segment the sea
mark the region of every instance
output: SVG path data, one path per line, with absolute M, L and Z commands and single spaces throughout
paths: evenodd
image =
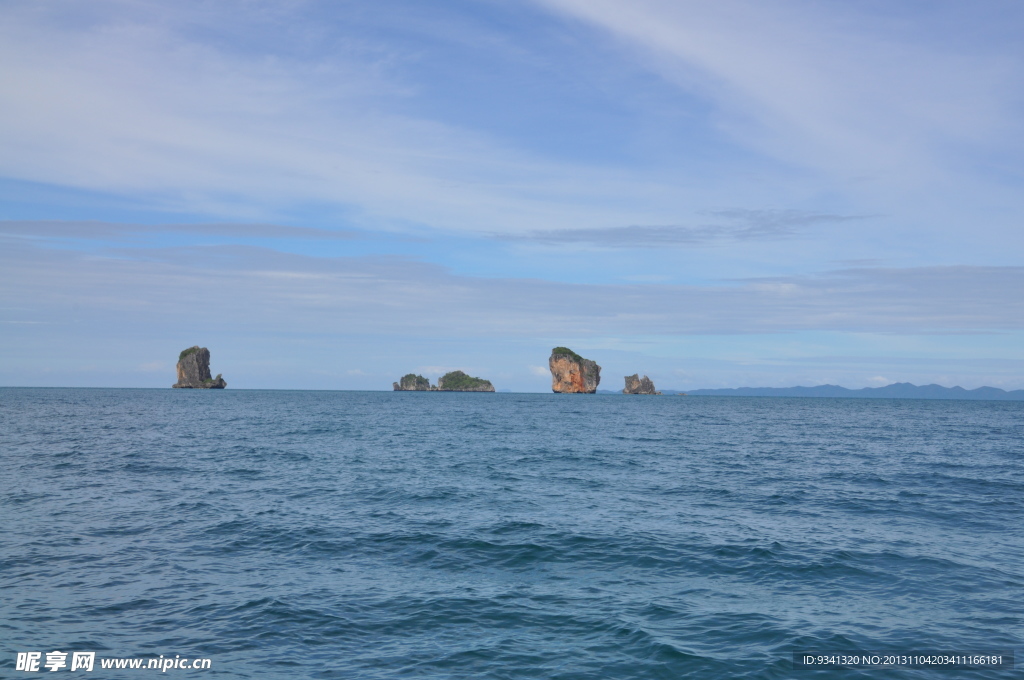
M 1019 678 L 1024 620 L 1024 402 L 397 392 L 0 388 L 0 678 L 56 677 L 311 678 L 681 679 L 686 678 Z M 209 668 L 102 669 L 101 662 L 117 659 L 208 660 Z M 862 665 L 879 654 L 924 659 L 924 664 Z M 942 659 L 955 653 L 986 660 L 981 666 L 958 670 Z M 853 666 L 804 664 L 834 654 L 864 659 Z M 94 670 L 69 669 L 73 653 L 93 653 Z M 34 652 L 57 668 L 24 671 Z

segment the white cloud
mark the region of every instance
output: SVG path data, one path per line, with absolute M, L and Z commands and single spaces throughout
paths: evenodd
M 596 26 L 614 36 L 668 80 L 717 104 L 720 126 L 745 143 L 782 158 L 850 176 L 859 173 L 881 174 L 903 185 L 934 177 L 936 161 L 960 162 L 951 152 L 980 146 L 996 152 L 1008 142 L 1019 154 L 1020 124 L 1017 101 L 1021 93 L 1022 56 L 996 40 L 965 44 L 943 21 L 955 21 L 943 7 L 918 8 L 910 22 L 892 10 L 840 2 L 725 0 L 711 3 L 694 0 L 539 0 L 541 4 Z M 961 17 L 981 36 L 998 33 L 1006 7 L 984 9 L 975 5 Z
M 603 225 L 667 217 L 664 208 L 649 210 L 626 206 L 623 196 L 649 197 L 657 183 L 667 190 L 670 181 L 523 153 L 513 144 L 453 123 L 408 112 L 402 82 L 383 65 L 396 55 L 369 57 L 354 49 L 304 55 L 277 32 L 257 55 L 230 40 L 211 38 L 233 27 L 237 33 L 258 22 L 248 6 L 220 12 L 201 5 L 182 4 L 168 17 L 159 4 L 102 2 L 74 8 L 86 17 L 71 22 L 59 11 L 67 2 L 48 10 L 34 3 L 6 7 L 0 31 L 0 175 L 29 181 L 145 197 L 151 205 L 236 219 L 267 219 L 295 204 L 319 203 L 348 210 L 349 219 L 365 227 L 397 229 L 427 224 L 440 229 L 513 232 L 540 226 L 555 228 L 582 223 Z M 317 29 L 309 17 L 281 16 L 299 34 Z
M 24 238 L 92 240 L 100 239 L 121 240 L 142 239 L 154 235 L 190 235 L 248 240 L 259 239 L 315 240 L 328 241 L 350 240 L 360 238 L 363 234 L 349 230 L 333 230 L 259 223 L 166 224 L 160 225 L 123 224 L 95 221 L 69 220 L 0 220 L 0 234 Z
M 1020 162 L 1021 59 L 1018 51 L 937 40 L 923 10 L 907 30 L 876 7 L 870 15 L 847 3 L 635 0 L 539 0 L 555 33 L 572 17 L 568 30 L 608 33 L 679 90 L 661 84 L 650 107 L 633 78 L 611 78 L 592 52 L 530 53 L 514 31 L 485 38 L 451 29 L 437 39 L 447 49 L 498 64 L 507 45 L 579 86 L 578 100 L 568 91 L 566 102 L 610 123 L 581 146 L 608 154 L 557 151 L 547 140 L 575 134 L 574 114 L 501 129 L 487 123 L 512 114 L 487 107 L 486 97 L 463 87 L 448 111 L 424 104 L 423 92 L 444 89 L 412 69 L 429 43 L 409 27 L 367 35 L 347 27 L 355 16 L 373 14 L 381 25 L 400 12 L 357 2 L 333 5 L 324 23 L 302 3 L 176 3 L 173 12 L 160 3 L 98 0 L 94 2 L 7 2 L 0 15 L 0 177 L 105 192 L 151 209 L 239 221 L 279 221 L 304 210 L 339 218 L 346 226 L 397 231 L 441 230 L 525 236 L 544 243 L 660 246 L 762 240 L 804 233 L 811 224 L 703 225 L 693 217 L 727 206 L 790 208 L 761 214 L 820 216 L 932 212 L 931 231 L 993 205 L 995 226 L 978 225 L 970 241 L 1003 245 L 1019 233 L 1006 216 L 1018 213 L 1020 191 L 1000 184 Z M 528 72 L 495 75 L 498 89 L 513 90 Z M 929 189 L 909 206 L 906 191 L 911 184 Z M 997 21 L 983 9 L 975 10 L 984 31 Z M 601 44 L 570 33 L 565 44 Z M 459 115 L 461 103 L 476 105 L 475 116 Z M 893 230 L 875 225 L 880 242 Z M 523 99 L 523 111 L 532 110 L 537 100 Z M 669 152 L 659 141 L 674 139 Z
M 188 319 L 190 324 L 230 325 L 237 328 L 286 328 L 295 333 L 406 334 L 423 337 L 593 337 L 709 333 L 743 334 L 814 330 L 916 333 L 975 333 L 1024 328 L 1024 302 L 1016 292 L 1024 288 L 1024 267 L 951 266 L 906 268 L 855 268 L 810 275 L 736 280 L 700 285 L 633 284 L 571 284 L 530 279 L 457 276 L 439 266 L 399 257 L 310 257 L 249 246 L 224 246 L 120 249 L 85 253 L 36 247 L 31 242 L 8 240 L 0 257 L 0 304 L 4 317 L 19 321 L 58 322 L 74 307 L 96 319 L 131 318 L 158 326 L 170 319 Z M 439 374 L 463 366 L 426 365 L 419 369 Z
M 816 226 L 829 225 L 864 219 L 864 217 L 827 214 L 793 210 L 762 210 L 734 209 L 715 211 L 713 216 L 718 222 L 696 226 L 656 226 L 638 225 L 603 228 L 581 228 L 533 231 L 523 234 L 500 236 L 503 240 L 530 242 L 553 245 L 570 244 L 582 244 L 611 248 L 656 248 L 718 244 L 737 241 L 786 239 L 797 236 Z

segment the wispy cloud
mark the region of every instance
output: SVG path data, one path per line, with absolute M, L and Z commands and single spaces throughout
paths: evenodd
M 626 3 L 609 0 L 539 0 L 543 5 L 606 31 L 668 80 L 715 103 L 721 130 L 776 157 L 846 174 L 880 175 L 904 185 L 956 169 L 964 145 L 996 152 L 1007 139 L 1021 139 L 1017 105 L 1024 62 L 1019 45 L 999 24 L 1023 18 L 1019 7 L 1004 4 L 992 13 L 979 13 L 954 3 L 939 4 L 908 18 L 902 7 L 828 2 L 731 0 L 709 3 L 692 0 L 638 0 Z M 972 27 L 973 39 L 951 38 L 964 24 Z M 1009 143 L 1020 153 L 1019 141 Z
M 814 226 L 839 223 L 865 218 L 858 216 L 850 216 L 794 210 L 763 210 L 732 209 L 712 212 L 712 216 L 719 218 L 718 223 L 695 226 L 647 226 L 639 225 L 593 229 L 585 228 L 535 231 L 520 235 L 497 235 L 504 240 L 533 242 L 552 245 L 563 244 L 579 244 L 610 248 L 656 248 L 668 246 L 698 246 L 750 240 L 769 240 L 795 237 Z
M 97 240 L 104 239 L 120 239 L 161 235 L 187 234 L 238 239 L 287 239 L 332 241 L 354 239 L 362 236 L 360 232 L 346 229 L 332 230 L 262 223 L 244 223 L 166 224 L 153 225 L 131 224 L 93 221 L 21 220 L 0 220 L 0 235 L 45 239 Z
M 628 284 L 581 285 L 529 279 L 458 276 L 440 266 L 401 257 L 310 257 L 245 245 L 132 249 L 84 253 L 39 248 L 15 241 L 0 259 L 0 303 L 5 317 L 25 321 L 59 321 L 72 304 L 90 310 L 91 319 L 115 319 L 124 314 L 159 325 L 169 318 L 189 319 L 190 325 L 222 324 L 255 330 L 285 327 L 296 333 L 412 334 L 422 336 L 502 337 L 599 336 L 712 333 L 738 334 L 808 330 L 917 333 L 972 333 L 1024 328 L 1024 303 L 1016 293 L 1024 287 L 1024 267 L 943 266 L 939 267 L 846 269 L 811 275 L 736 280 L 704 285 Z
M 577 222 L 629 221 L 638 215 L 664 212 L 659 206 L 640 212 L 623 203 L 624 196 L 646 197 L 661 180 L 620 168 L 590 164 L 526 149 L 538 146 L 500 137 L 466 124 L 418 110 L 413 99 L 422 85 L 402 79 L 402 67 L 415 62 L 422 44 L 368 40 L 347 24 L 362 12 L 349 7 L 330 17 L 331 40 L 315 16 L 288 9 L 254 11 L 248 2 L 214 6 L 183 2 L 171 16 L 158 4 L 106 0 L 86 5 L 21 3 L 5 7 L 0 34 L 0 176 L 143 198 L 153 208 L 210 215 L 229 220 L 273 220 L 295 206 L 320 205 L 345 214 L 351 224 L 370 229 L 409 230 L 423 226 L 456 231 L 519 231 L 527 225 L 557 226 Z

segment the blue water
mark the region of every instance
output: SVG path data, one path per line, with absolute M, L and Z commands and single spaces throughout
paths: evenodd
M 53 389 L 0 389 L 0 655 L 0 675 L 14 677 L 15 651 L 93 650 L 101 657 L 159 655 L 211 658 L 212 670 L 168 671 L 171 676 L 233 678 L 892 678 L 1013 677 L 1010 670 L 793 670 L 791 652 L 803 650 L 1012 650 L 1021 647 L 1024 617 L 1024 402 L 1005 402 L 419 393 Z M 97 671 L 86 677 L 139 677 L 139 671 Z

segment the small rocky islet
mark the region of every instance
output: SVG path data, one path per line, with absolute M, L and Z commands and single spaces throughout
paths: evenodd
M 399 382 L 393 382 L 393 391 L 438 391 L 461 392 L 495 392 L 495 389 L 490 381 L 480 378 L 470 376 L 461 370 L 455 370 L 447 373 L 438 379 L 437 385 L 431 385 L 428 379 L 420 375 L 410 373 L 402 377 Z
M 184 350 L 180 353 L 176 368 L 177 372 L 177 382 L 171 388 L 190 389 L 223 389 L 228 385 L 220 373 L 215 378 L 211 376 L 210 365 L 210 351 L 204 347 L 194 346 Z
M 630 376 L 625 376 L 625 387 L 622 394 L 649 395 L 661 395 L 663 392 L 657 391 L 653 383 L 646 374 L 641 379 L 637 373 Z

